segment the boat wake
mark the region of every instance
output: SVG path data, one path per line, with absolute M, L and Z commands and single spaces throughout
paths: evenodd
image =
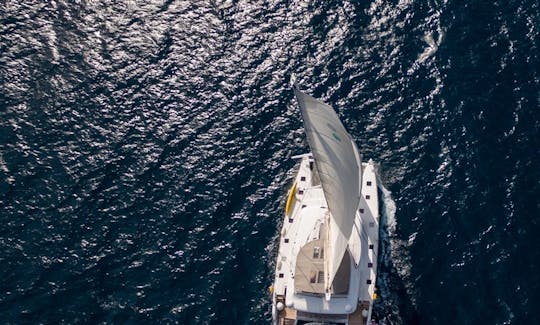
M 396 207 L 395 201 L 392 198 L 391 193 L 384 185 L 379 176 L 377 180 L 378 188 L 382 194 L 381 199 L 383 204 L 382 209 L 382 217 L 385 222 L 389 232 L 395 233 L 396 225 L 396 221 L 395 217 Z
M 410 274 L 410 262 L 408 251 L 409 241 L 399 239 L 396 233 L 397 223 L 395 216 L 397 208 L 391 192 L 384 185 L 379 175 L 377 181 L 379 192 L 381 217 L 380 232 L 379 261 L 379 273 L 377 285 L 377 289 L 379 298 L 374 307 L 375 312 L 379 318 L 379 324 L 400 324 L 404 322 L 400 312 L 400 306 L 404 305 L 403 300 L 403 296 L 410 297 L 407 283 L 409 283 L 408 278 Z M 408 302 L 411 298 L 405 298 Z

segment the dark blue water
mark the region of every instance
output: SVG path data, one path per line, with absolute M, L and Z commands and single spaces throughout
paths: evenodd
M 382 192 L 385 224 L 379 282 L 381 295 L 376 309 L 388 324 L 540 324 L 540 30 L 540 6 L 537 0 L 505 1 L 136 1 L 3 1 L 0 5 L 0 312 L 2 323 L 98 323 L 263 324 L 269 322 L 269 296 L 285 194 L 293 177 L 295 162 L 290 157 L 307 151 L 300 117 L 288 80 L 295 71 L 303 89 L 333 105 L 366 157 L 378 161 L 380 177 L 388 190 Z

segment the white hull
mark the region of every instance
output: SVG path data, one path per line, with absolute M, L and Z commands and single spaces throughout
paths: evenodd
M 325 218 L 329 213 L 323 190 L 320 185 L 317 172 L 310 155 L 303 155 L 293 188 L 294 192 L 290 198 L 281 233 L 272 295 L 273 299 L 272 312 L 274 324 L 305 324 L 309 322 L 332 324 L 370 324 L 377 271 L 377 256 L 379 236 L 379 216 L 377 182 L 373 161 L 362 164 L 361 200 L 354 222 L 353 230 L 348 243 L 347 253 L 347 263 L 343 262 L 334 284 L 335 292 L 329 296 L 318 291 L 319 279 L 308 271 L 308 266 L 305 269 L 300 259 L 305 259 L 307 244 L 316 242 L 324 233 Z M 312 263 L 315 257 L 307 256 L 308 263 Z

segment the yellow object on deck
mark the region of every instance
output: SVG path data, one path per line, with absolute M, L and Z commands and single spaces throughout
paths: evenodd
M 295 181 L 289 192 L 285 208 L 285 214 L 288 215 L 290 211 L 293 201 L 295 197 L 296 192 L 297 182 Z
M 377 293 L 373 293 L 373 300 L 376 300 L 377 298 Z

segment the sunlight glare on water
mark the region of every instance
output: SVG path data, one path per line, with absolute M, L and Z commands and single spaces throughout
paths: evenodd
M 332 105 L 365 155 L 379 164 L 384 220 L 377 312 L 388 324 L 500 324 L 539 323 L 540 282 L 530 276 L 538 270 L 539 160 L 539 3 L 532 1 L 505 2 L 331 1 L 54 1 L 50 2 L 5 0 L 0 6 L 0 204 L 1 283 L 0 312 L 7 323 L 106 323 L 255 324 L 270 322 L 268 287 L 272 280 L 285 196 L 295 173 L 295 161 L 290 157 L 307 152 L 300 116 L 288 81 L 294 72 L 302 89 Z

